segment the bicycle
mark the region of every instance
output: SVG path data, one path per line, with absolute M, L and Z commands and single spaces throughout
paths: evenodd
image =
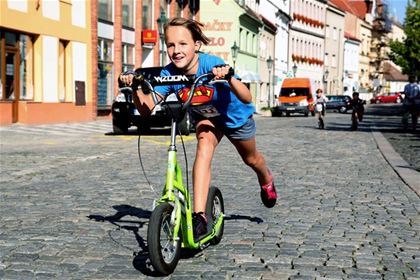
M 188 179 L 186 187 L 183 183 L 181 168 L 177 161 L 176 155 L 177 153 L 176 145 L 177 127 L 177 122 L 183 118 L 192 103 L 193 94 L 189 94 L 188 98 L 183 104 L 181 98 L 178 98 L 179 102 L 167 104 L 172 116 L 171 125 L 170 142 L 168 150 L 168 155 L 166 177 L 166 182 L 159 200 L 155 201 L 156 205 L 153 210 L 149 222 L 147 235 L 148 251 L 151 262 L 155 270 L 161 274 L 168 275 L 174 271 L 180 258 L 181 248 L 198 249 L 203 249 L 209 245 L 217 245 L 221 240 L 223 235 L 224 225 L 224 207 L 223 198 L 220 190 L 214 186 L 210 187 L 206 205 L 206 211 L 209 225 L 211 226 L 211 231 L 199 240 L 194 239 L 193 230 L 191 199 L 188 184 Z M 194 93 L 198 85 L 206 78 L 208 83 L 221 82 L 226 82 L 225 80 L 209 81 L 213 79 L 214 75 L 210 72 L 197 77 L 188 77 L 184 75 L 168 76 L 164 78 L 160 77 L 154 77 L 154 84 L 178 84 L 182 81 L 192 81 L 190 93 Z M 134 80 L 142 83 L 142 88 L 146 87 L 151 94 L 155 104 L 158 104 L 157 98 L 158 94 L 154 90 L 151 82 L 146 80 L 142 77 L 135 77 Z M 136 83 L 131 86 L 119 90 L 127 90 L 132 93 L 135 89 Z

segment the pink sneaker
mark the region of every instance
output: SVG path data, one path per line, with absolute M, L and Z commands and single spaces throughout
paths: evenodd
M 277 196 L 277 195 L 273 179 L 272 177 L 270 182 L 266 184 L 261 186 L 261 191 L 260 193 L 261 199 L 264 205 L 268 208 L 272 208 L 276 204 Z M 270 174 L 271 176 L 271 171 Z

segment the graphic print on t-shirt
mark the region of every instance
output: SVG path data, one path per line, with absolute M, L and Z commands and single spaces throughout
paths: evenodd
M 198 105 L 208 103 L 212 100 L 214 93 L 214 88 L 202 85 L 195 89 L 194 95 L 192 99 L 192 105 Z M 179 97 L 181 98 L 183 102 L 186 102 L 190 93 L 190 88 L 186 87 L 181 89 L 178 93 Z

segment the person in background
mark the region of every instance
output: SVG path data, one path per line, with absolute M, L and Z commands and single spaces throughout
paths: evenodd
M 409 83 L 405 86 L 404 90 L 403 111 L 402 122 L 405 130 L 407 129 L 409 116 L 411 113 L 412 126 L 412 130 L 415 131 L 417 124 L 419 115 L 420 107 L 420 89 L 418 84 L 414 75 L 409 75 Z
M 324 122 L 324 118 L 326 110 L 326 103 L 328 100 L 328 98 L 323 94 L 323 90 L 319 88 L 319 89 L 316 90 L 316 93 L 315 110 L 318 117 L 318 126 L 320 129 L 324 129 L 325 125 Z
M 354 91 L 352 95 L 352 98 L 350 102 L 352 109 L 352 118 L 351 116 L 352 123 L 351 130 L 356 130 L 358 126 L 358 122 L 360 122 L 363 120 L 364 110 L 364 106 L 367 102 L 359 98 L 359 92 Z

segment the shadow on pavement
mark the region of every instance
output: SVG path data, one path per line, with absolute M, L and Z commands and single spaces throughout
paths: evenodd
M 133 233 L 136 240 L 140 248 L 140 251 L 136 252 L 133 248 L 129 248 L 117 241 L 112 235 L 111 230 L 108 234 L 112 241 L 125 248 L 132 250 L 134 255 L 133 264 L 134 268 L 146 275 L 151 276 L 161 276 L 154 272 L 149 259 L 148 252 L 147 241 L 143 237 L 139 235 L 139 231 L 146 223 L 149 219 L 151 215 L 151 211 L 135 207 L 128 205 L 114 205 L 113 208 L 117 211 L 114 215 L 106 216 L 94 214 L 87 216 L 90 219 L 99 222 L 104 222 L 106 221 L 118 227 L 116 230 L 126 230 Z M 121 219 L 128 216 L 136 217 L 142 219 L 146 219 L 146 221 L 131 220 L 125 219 Z
M 226 221 L 231 220 L 248 220 L 255 223 L 259 224 L 264 222 L 263 219 L 262 219 L 258 217 L 254 217 L 242 215 L 231 214 L 233 215 L 225 216 L 224 220 Z
M 134 235 L 137 242 L 141 250 L 137 252 L 133 251 L 134 258 L 132 264 L 135 269 L 148 276 L 163 276 L 154 271 L 149 258 L 147 242 L 143 237 L 139 235 L 139 229 L 143 227 L 146 223 L 146 221 L 136 221 L 125 219 L 126 220 L 121 219 L 127 216 L 131 216 L 143 219 L 149 219 L 151 215 L 151 211 L 127 205 L 116 205 L 112 207 L 117 211 L 115 214 L 108 216 L 93 214 L 86 217 L 97 222 L 104 222 L 106 221 L 118 227 L 116 230 L 124 230 L 131 231 Z M 259 224 L 263 222 L 263 218 L 232 214 L 225 217 L 225 221 L 234 220 L 248 220 Z M 183 248 L 181 252 L 181 259 L 187 259 L 192 258 L 202 251 L 201 249 L 189 249 Z M 111 231 L 109 234 L 110 238 L 116 243 L 124 248 L 133 250 L 122 244 L 112 237 Z M 129 224 L 131 225 L 123 225 L 123 223 Z

